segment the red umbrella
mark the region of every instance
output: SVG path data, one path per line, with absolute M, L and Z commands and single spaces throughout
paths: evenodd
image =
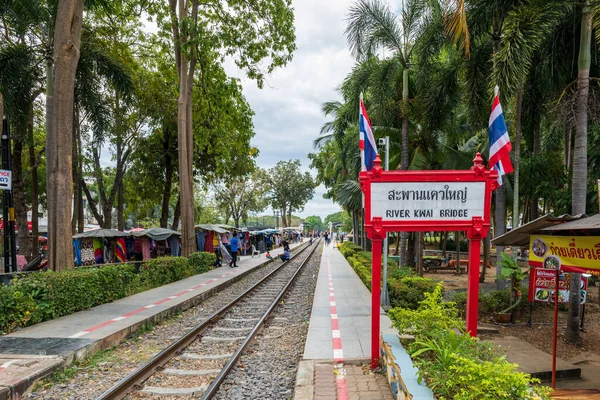
M 39 236 L 38 239 L 39 242 L 47 242 L 48 238 L 47 240 L 47 237 L 43 236 Z

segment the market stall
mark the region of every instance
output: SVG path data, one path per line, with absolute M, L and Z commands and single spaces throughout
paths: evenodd
M 133 241 L 133 254 L 135 254 L 137 259 L 140 255 L 136 250 L 141 249 L 141 259 L 146 260 L 153 258 L 171 255 L 172 256 L 180 256 L 180 246 L 179 239 L 181 235 L 179 232 L 164 228 L 150 228 L 152 229 L 132 230 L 131 234 Z M 138 240 L 139 244 L 135 245 Z
M 131 234 L 111 229 L 95 229 L 73 235 L 73 242 L 75 257 L 75 265 L 80 266 L 118 262 L 127 262 L 127 256 L 125 246 L 125 239 Z

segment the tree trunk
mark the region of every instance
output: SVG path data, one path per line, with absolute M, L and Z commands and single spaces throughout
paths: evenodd
M 504 183 L 498 187 L 495 192 L 496 199 L 495 222 L 495 226 L 494 237 L 497 237 L 505 233 L 505 218 L 506 214 L 505 207 L 505 187 Z M 496 275 L 499 276 L 496 281 L 497 290 L 505 290 L 505 279 L 501 278 L 501 273 L 502 267 L 500 264 L 501 258 L 500 254 L 504 251 L 504 246 L 500 246 L 496 245 Z M 505 179 L 503 176 L 503 182 Z
M 445 260 L 447 256 L 446 251 L 447 244 L 448 232 L 446 231 L 442 231 L 441 234 L 441 244 L 442 256 Z
M 416 259 L 417 263 L 417 272 L 418 276 L 423 276 L 423 259 L 424 241 L 423 232 L 418 232 L 416 233 L 417 237 L 417 255 Z
M 515 125 L 515 129 L 516 133 L 514 151 L 514 175 L 513 190 L 514 188 L 513 201 L 512 226 L 513 230 L 518 228 L 519 224 L 519 184 L 520 162 L 520 152 L 522 132 L 521 126 L 523 94 L 523 88 L 522 86 L 517 90 Z
M 77 137 L 79 133 L 77 128 L 79 124 L 79 113 L 77 105 L 75 105 L 74 119 L 73 128 L 72 135 L 73 133 L 72 152 L 72 177 L 74 184 L 74 200 L 72 221 L 71 228 L 72 233 L 75 234 L 77 228 L 77 224 L 79 215 L 79 210 L 80 204 L 77 200 L 79 197 L 79 192 L 81 189 L 81 185 L 80 183 L 83 178 L 79 173 L 79 161 L 77 145 L 78 144 Z
M 180 190 L 180 195 L 179 199 L 182 225 L 182 256 L 188 256 L 195 251 L 194 208 L 193 183 L 193 164 L 192 97 L 193 79 L 196 60 L 195 44 L 190 45 L 189 53 L 182 48 L 181 43 L 193 38 L 187 37 L 187 29 L 180 30 L 180 26 L 187 25 L 182 22 L 186 20 L 194 25 L 197 20 L 198 0 L 193 0 L 191 7 L 191 21 L 189 13 L 190 2 L 182 0 L 170 0 L 173 33 L 175 46 L 176 66 L 177 64 L 180 90 L 178 102 L 178 147 Z M 175 9 L 178 2 L 178 17 Z
M 179 196 L 174 210 L 173 217 L 173 221 L 171 229 L 177 231 L 179 226 L 181 205 L 180 199 Z
M 80 54 L 80 45 L 83 11 L 83 0 L 59 0 L 55 25 L 54 44 L 54 93 L 52 104 L 55 113 L 51 131 L 47 133 L 47 181 L 48 203 L 48 241 L 49 251 L 48 256 L 50 269 L 58 270 L 73 267 L 73 254 L 70 224 L 72 213 L 72 159 L 72 133 L 75 74 Z
M 586 213 L 587 178 L 587 139 L 589 76 L 591 57 L 591 16 L 589 4 L 589 0 L 585 0 L 582 12 L 581 33 L 578 65 L 576 123 L 573 157 L 572 198 L 572 214 L 576 215 Z M 577 290 L 570 290 L 566 338 L 569 343 L 579 343 L 580 297 L 579 289 L 581 282 L 581 274 L 571 273 L 570 287 Z
M 358 241 L 359 235 L 358 216 L 358 210 L 352 210 L 353 228 L 353 242 L 356 246 L 357 245 L 359 244 L 359 239 Z
M 410 232 L 409 234 L 408 232 L 407 254 L 406 265 L 413 267 L 416 267 L 415 263 L 416 255 L 416 233 L 414 232 Z
M 170 204 L 172 185 L 173 174 L 173 170 L 172 161 L 170 153 L 170 131 L 166 128 L 164 132 L 163 143 L 163 153 L 165 157 L 165 180 L 163 192 L 163 196 L 161 210 L 160 226 L 163 228 L 167 228 L 168 222 Z
M 488 229 L 488 232 L 486 236 L 483 241 L 483 264 L 481 268 L 479 281 L 481 282 L 479 283 L 484 283 L 485 281 L 487 266 L 490 259 L 489 255 L 490 251 L 490 233 Z
M 35 147 L 33 131 L 33 120 L 34 116 L 33 107 L 33 103 L 31 103 L 29 111 L 28 133 L 29 145 L 29 156 L 31 168 L 31 204 L 32 216 L 31 220 L 32 224 L 32 256 L 35 257 L 39 254 L 38 238 L 39 232 L 39 213 L 38 206 L 39 202 L 38 195 L 38 168 L 35 153 Z M 0 115 L 0 121 L 3 119 Z
M 77 198 L 74 200 L 79 204 L 78 211 L 78 227 L 77 229 L 78 233 L 83 233 L 84 229 L 85 222 L 84 217 L 83 190 L 82 183 L 84 177 L 80 176 L 80 180 L 76 183 L 79 189 Z M 81 135 L 77 135 L 77 152 L 78 162 L 77 164 L 81 175 L 82 155 L 82 150 Z
M 460 232 L 455 230 L 454 234 L 456 249 L 455 247 L 456 253 L 456 268 L 455 272 L 460 274 Z
M 21 132 L 18 132 L 13 142 L 12 164 L 13 178 L 12 188 L 14 203 L 14 211 L 18 230 L 19 248 L 19 253 L 23 255 L 29 260 L 31 259 L 32 242 L 28 230 L 27 207 L 25 201 L 24 191 L 25 187 L 23 179 L 22 154 L 23 152 L 23 134 L 22 127 L 20 127 Z

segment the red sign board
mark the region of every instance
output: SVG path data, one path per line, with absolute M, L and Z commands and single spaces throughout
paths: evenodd
M 532 268 L 530 272 L 530 277 L 529 302 L 554 303 L 554 293 L 556 277 L 556 270 L 552 269 Z M 559 276 L 559 303 L 568 303 L 570 288 L 570 273 L 564 273 Z M 587 296 L 587 288 L 588 282 L 586 277 L 582 277 L 581 282 L 580 295 L 581 303 L 584 304 Z
M 388 231 L 466 231 L 469 239 L 469 258 L 466 327 L 471 336 L 477 336 L 480 248 L 482 239 L 486 236 L 490 226 L 491 193 L 498 187 L 497 171 L 486 169 L 478 152 L 471 170 L 411 171 L 384 171 L 381 167 L 381 160 L 377 155 L 372 170 L 360 172 L 359 179 L 364 198 L 365 220 L 364 225 L 365 231 L 372 242 L 372 320 L 371 343 L 372 367 L 376 366 L 379 358 L 381 257 L 383 240 Z

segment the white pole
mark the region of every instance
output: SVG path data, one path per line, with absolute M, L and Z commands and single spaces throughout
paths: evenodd
M 381 304 L 383 309 L 387 311 L 391 307 L 389 297 L 387 285 L 387 276 L 388 254 L 388 235 L 386 231 L 384 242 L 383 240 L 383 287 L 381 293 Z M 389 171 L 389 136 L 385 136 L 385 171 Z

